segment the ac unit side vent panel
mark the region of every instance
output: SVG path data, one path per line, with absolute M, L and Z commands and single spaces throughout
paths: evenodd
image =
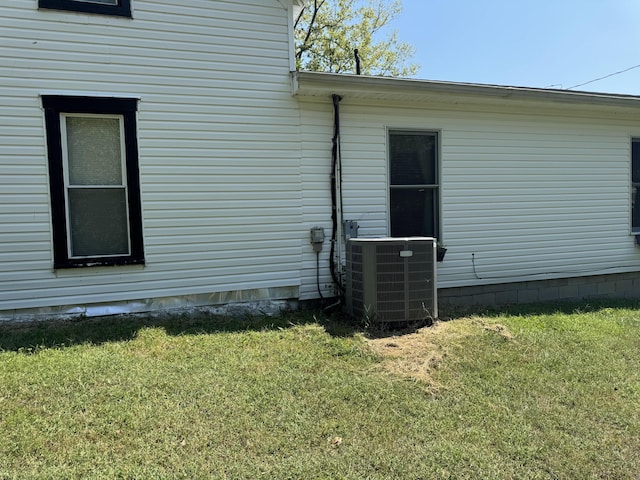
M 357 238 L 349 240 L 347 247 L 347 283 L 346 287 L 347 311 L 357 318 L 366 318 L 371 321 L 388 322 L 413 321 L 437 317 L 436 257 L 435 240 L 429 237 L 413 237 L 400 239 L 396 238 L 373 239 Z

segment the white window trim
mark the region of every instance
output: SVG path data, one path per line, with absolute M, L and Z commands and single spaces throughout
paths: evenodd
M 124 119 L 123 115 L 103 114 L 67 113 L 60 113 L 60 125 L 62 149 L 63 169 L 64 189 L 67 235 L 67 250 L 68 258 L 73 259 L 122 257 L 123 253 L 108 255 L 109 254 L 89 255 L 73 255 L 72 237 L 70 215 L 69 190 L 74 187 L 79 187 L 70 185 L 69 174 L 69 165 L 67 137 L 67 129 L 66 118 L 71 117 L 76 118 L 80 117 L 91 118 L 111 118 L 118 119 L 120 144 L 120 153 L 121 185 L 84 185 L 80 187 L 84 189 L 98 188 L 103 189 L 108 188 L 119 189 L 123 189 L 125 193 L 125 208 L 127 231 L 127 250 L 126 255 L 131 255 L 132 248 L 131 244 L 128 191 L 128 181 L 126 169 L 126 152 L 124 136 Z

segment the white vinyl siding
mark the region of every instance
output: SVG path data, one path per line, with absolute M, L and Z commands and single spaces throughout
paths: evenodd
M 440 132 L 441 204 L 442 241 L 447 244 L 448 253 L 438 272 L 439 288 L 636 271 L 640 270 L 640 253 L 629 234 L 630 198 L 630 136 L 640 131 L 635 111 L 619 109 L 614 113 L 596 107 L 592 112 L 581 108 L 535 105 L 513 107 L 466 107 L 432 104 L 422 106 L 351 99 L 345 94 L 341 104 L 341 138 L 344 218 L 358 221 L 361 225 L 359 236 L 385 236 L 389 234 L 387 220 L 386 129 L 414 129 Z M 329 140 L 331 122 L 330 99 L 300 98 L 304 121 L 311 115 L 316 125 L 304 127 L 303 146 Z M 327 195 L 308 186 L 305 176 L 305 211 L 324 212 L 329 216 L 330 203 Z M 329 163 L 329 150 L 303 148 L 303 170 L 313 171 Z M 312 273 L 315 267 L 308 254 L 305 258 L 305 294 L 313 296 Z
M 299 292 L 302 299 L 317 298 L 316 257 L 309 241 L 309 228 L 323 226 L 326 236 L 321 255 L 320 287 L 325 295 L 334 293 L 329 272 L 331 225 L 330 175 L 333 114 L 330 95 L 310 98 L 291 97 L 288 13 L 280 0 L 195 0 L 186 4 L 163 0 L 136 0 L 134 19 L 40 9 L 35 1 L 5 0 L 2 4 L 0 100 L 0 310 L 187 296 L 224 297 L 218 293 L 264 290 Z M 449 250 L 438 271 L 439 286 L 447 287 L 634 271 L 640 270 L 640 252 L 629 233 L 631 213 L 631 138 L 640 138 L 637 110 L 622 107 L 557 104 L 552 102 L 481 98 L 432 95 L 431 101 L 394 103 L 383 99 L 357 99 L 345 94 L 341 103 L 342 217 L 360 224 L 359 236 L 389 235 L 388 130 L 438 131 L 439 146 L 441 235 Z M 145 265 L 53 270 L 51 213 L 45 129 L 40 95 L 78 95 L 138 98 L 137 123 Z
M 330 179 L 332 161 L 331 156 L 333 129 L 333 112 L 330 98 L 326 100 L 300 99 L 302 162 L 301 172 L 304 227 L 309 229 L 316 226 L 323 227 L 325 231 L 325 242 L 319 255 L 320 271 L 319 283 L 324 296 L 331 296 L 339 294 L 334 288 L 330 272 L 329 260 L 331 245 L 331 202 Z M 308 242 L 303 246 L 302 283 L 300 294 L 302 299 L 318 298 L 316 263 L 317 258 L 311 244 Z
M 8 0 L 0 7 L 3 15 L 0 90 L 0 310 L 119 301 L 285 287 L 299 286 L 302 243 L 308 243 L 308 230 L 302 228 L 298 109 L 292 96 L 289 75 L 289 41 L 287 11 L 278 0 L 195 0 L 187 4 L 164 0 L 136 0 L 134 19 L 37 9 L 37 2 Z M 44 94 L 140 96 L 137 118 L 145 258 L 145 266 L 105 267 L 53 272 L 51 222 L 44 124 L 40 96 Z

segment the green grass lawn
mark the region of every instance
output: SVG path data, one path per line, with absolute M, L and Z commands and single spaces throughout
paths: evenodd
M 0 478 L 108 478 L 445 479 L 449 478 L 586 479 L 640 479 L 640 306 L 624 304 L 615 306 L 529 307 L 517 310 L 461 316 L 415 333 L 368 340 L 366 333 L 339 320 L 306 314 L 234 320 L 215 318 L 128 319 L 114 318 L 26 328 L 0 328 Z

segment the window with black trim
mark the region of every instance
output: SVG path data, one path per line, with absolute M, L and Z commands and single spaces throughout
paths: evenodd
M 438 134 L 433 132 L 399 131 L 390 130 L 389 135 L 389 167 L 390 231 L 392 237 L 426 236 L 440 238 L 438 166 Z
M 632 189 L 631 206 L 631 229 L 632 233 L 640 234 L 640 138 L 633 138 L 631 142 L 631 185 Z
M 136 124 L 137 99 L 46 95 L 42 97 L 45 114 L 52 214 L 55 268 L 103 265 L 143 264 L 144 260 Z
M 131 0 L 39 0 L 38 8 L 72 11 L 87 13 L 128 17 L 132 17 L 131 8 Z

